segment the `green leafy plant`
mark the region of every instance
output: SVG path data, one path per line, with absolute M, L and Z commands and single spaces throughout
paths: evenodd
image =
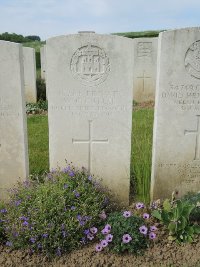
M 178 199 L 178 200 L 171 201 L 167 199 L 163 202 L 163 206 L 161 209 L 155 210 L 152 211 L 152 216 L 153 216 L 162 222 L 167 228 L 169 232 L 169 236 L 168 239 L 174 241 L 172 240 L 176 240 L 178 243 L 183 242 L 193 242 L 195 234 L 199 234 L 200 232 L 200 226 L 192 224 L 190 222 L 189 218 L 191 213 L 195 207 L 195 205 L 186 200 L 182 200 Z
M 95 181 L 93 177 L 88 175 L 84 169 L 79 171 L 69 165 L 62 170 L 53 170 L 47 176 L 43 183 L 34 181 L 28 181 L 22 184 L 12 190 L 11 201 L 7 208 L 6 218 L 7 222 L 5 230 L 8 239 L 7 244 L 14 248 L 27 248 L 34 252 L 41 252 L 50 256 L 55 254 L 59 256 L 63 253 L 74 249 L 88 242 L 88 239 L 84 231 L 100 223 L 100 215 L 108 206 L 108 195 L 106 189 L 101 187 L 100 184 Z
M 46 99 L 46 84 L 44 80 L 40 78 L 37 78 L 36 82 L 37 90 L 37 98 L 38 100 L 42 100 L 45 101 Z
M 200 223 L 200 192 L 196 193 L 189 192 L 188 194 L 183 197 L 183 200 L 187 200 L 188 201 L 192 204 L 195 205 L 195 208 L 191 211 L 190 216 L 190 221 L 196 222 Z
M 27 103 L 26 106 L 26 113 L 29 114 L 39 114 L 43 112 L 48 110 L 48 102 L 46 101 L 40 100 L 36 103 Z
M 130 252 L 131 253 L 140 254 L 143 249 L 147 248 L 148 244 L 148 239 L 146 238 L 147 234 L 147 228 L 144 224 L 145 222 L 141 217 L 133 215 L 128 211 L 124 212 L 125 213 L 116 211 L 111 213 L 105 223 L 104 227 L 102 227 L 97 235 L 100 241 L 100 243 L 96 245 L 96 251 L 100 251 L 104 248 L 112 251 L 116 253 Z M 142 226 L 145 230 L 145 233 L 142 233 Z
M 7 212 L 6 208 L 5 207 L 5 203 L 1 201 L 0 202 L 0 243 L 3 243 L 5 240 L 5 229 L 4 231 L 6 222 L 5 216 Z

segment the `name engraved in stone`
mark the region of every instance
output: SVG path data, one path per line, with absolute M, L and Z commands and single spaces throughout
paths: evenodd
M 175 84 L 171 82 L 170 82 L 168 87 L 164 90 L 161 93 L 161 97 L 162 101 L 164 101 L 168 104 L 176 105 L 179 109 L 184 111 L 187 110 L 195 111 L 196 110 L 200 110 L 200 84 Z
M 103 49 L 95 45 L 89 44 L 88 45 L 80 47 L 73 55 L 71 60 L 70 67 L 72 73 L 74 77 L 80 81 L 85 85 L 90 86 L 94 86 L 99 84 L 105 81 L 110 71 L 110 66 L 109 59 L 107 55 Z
M 185 55 L 185 67 L 187 71 L 193 78 L 200 79 L 200 40 L 199 40 L 195 42 L 190 46 Z
M 137 47 L 137 56 L 143 58 L 147 58 L 151 57 L 152 51 L 152 42 L 138 42 Z

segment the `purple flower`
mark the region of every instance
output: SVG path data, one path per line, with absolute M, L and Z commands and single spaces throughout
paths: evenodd
M 79 221 L 79 224 L 82 226 L 84 226 L 86 222 L 84 220 L 80 220 L 82 221 Z
M 148 228 L 144 225 L 139 228 L 140 233 L 144 234 L 145 236 L 147 234 Z
M 76 192 L 75 191 L 75 195 L 78 199 L 80 197 L 80 193 Z
M 30 219 L 28 217 L 22 216 L 18 218 L 21 220 L 28 221 Z
M 46 233 L 42 234 L 43 239 L 44 238 L 47 238 L 49 236 L 47 235 L 49 234 Z
M 129 243 L 132 239 L 132 237 L 128 234 L 124 234 L 122 238 L 123 243 Z
M 96 227 L 92 227 L 91 229 L 90 227 L 90 231 L 92 234 L 96 234 L 98 230 Z
M 68 188 L 68 185 L 66 184 L 64 184 L 63 188 L 66 189 Z
M 72 171 L 70 171 L 69 174 L 70 177 L 74 177 L 75 175 L 76 174 Z
M 102 211 L 101 215 L 100 213 L 99 215 L 100 219 L 101 219 L 105 220 L 107 217 L 106 213 L 104 212 L 106 211 Z
M 72 207 L 69 209 L 74 210 L 77 208 L 75 206 L 70 206 Z
M 70 166 L 63 168 L 62 172 L 63 170 L 63 173 L 68 173 L 69 169 L 70 171 Z
M 56 254 L 57 256 L 61 256 L 61 250 L 59 246 L 56 250 Z
M 111 229 L 111 225 L 107 224 L 107 226 L 106 224 L 104 228 L 108 230 L 109 232 Z
M 77 215 L 77 219 L 80 221 L 82 218 L 82 216 L 81 215 Z
M 109 244 L 108 243 L 106 240 L 103 240 L 100 242 L 102 247 L 104 248 L 105 247 Z
M 21 200 L 18 200 L 14 202 L 15 204 L 15 206 L 19 206 L 21 204 Z
M 12 246 L 12 242 L 8 241 L 6 242 L 6 246 L 10 246 L 11 247 Z
M 92 176 L 90 174 L 88 177 L 89 182 L 90 181 L 92 181 Z
M 64 238 L 67 236 L 67 232 L 66 231 L 62 231 L 62 234 Z
M 95 247 L 96 251 L 98 252 L 102 251 L 103 248 L 101 244 L 97 244 Z
M 28 226 L 30 224 L 26 221 L 25 221 L 21 224 L 24 226 Z
M 1 208 L 0 213 L 7 213 L 7 210 L 6 209 L 2 209 Z
M 86 229 L 83 231 L 85 235 L 89 234 L 90 232 L 90 230 L 88 229 Z
M 89 234 L 88 232 L 87 237 L 89 240 L 93 240 L 94 238 L 94 237 L 90 232 Z
M 149 219 L 150 215 L 148 213 L 144 213 L 143 216 L 144 219 Z
M 108 234 L 107 236 L 106 234 L 106 241 L 108 242 L 112 242 L 113 236 L 112 234 Z
M 38 249 L 42 249 L 42 244 L 38 243 L 40 244 L 37 245 Z
M 150 232 L 149 235 L 150 240 L 151 239 L 155 239 L 156 238 L 156 234 L 154 232 Z
M 107 229 L 105 228 L 100 232 L 104 235 L 106 235 L 110 233 L 111 232 Z
M 139 202 L 137 203 L 136 204 L 136 209 L 140 209 L 145 207 L 143 203 Z
M 159 229 L 155 226 L 150 226 L 150 232 L 153 232 L 158 230 Z
M 131 216 L 131 212 L 129 211 L 124 211 L 123 214 L 124 217 L 127 218 Z
M 53 167 L 51 170 L 51 173 L 55 173 L 56 171 L 55 167 L 54 169 Z
M 31 243 L 35 243 L 36 239 L 33 237 L 31 237 L 30 240 Z

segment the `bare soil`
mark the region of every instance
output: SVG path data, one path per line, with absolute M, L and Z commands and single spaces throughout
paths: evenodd
M 31 255 L 26 251 L 18 251 L 11 250 L 4 246 L 0 246 L 0 267 L 9 266 L 24 267 L 29 266 L 40 267 L 59 267 L 63 266 L 70 267 L 118 267 L 146 267 L 169 266 L 178 267 L 176 266 L 185 267 L 195 267 L 200 266 L 200 237 L 196 243 L 190 244 L 178 245 L 175 243 L 168 243 L 166 238 L 160 240 L 160 239 L 154 242 L 156 243 L 149 248 L 149 249 L 145 251 L 144 255 L 140 256 L 136 256 L 128 254 L 121 255 L 117 255 L 106 252 L 95 252 L 95 248 L 94 243 L 81 249 L 74 251 L 59 258 L 54 258 L 51 262 L 48 258 L 41 255 Z
M 138 103 L 133 105 L 133 110 L 136 111 L 134 110 L 149 109 L 153 109 L 155 104 L 155 102 L 153 101 L 148 101 L 150 102 L 146 102 Z

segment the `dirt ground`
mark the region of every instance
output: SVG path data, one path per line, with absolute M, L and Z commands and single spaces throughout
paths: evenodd
M 65 255 L 59 258 L 56 258 L 50 261 L 45 257 L 41 255 L 31 255 L 27 252 L 21 251 L 13 251 L 3 246 L 0 246 L 0 267 L 9 266 L 24 267 L 29 266 L 40 267 L 65 267 L 105 267 L 147 267 L 152 266 L 150 267 L 163 266 L 161 267 L 169 266 L 174 267 L 178 266 L 185 267 L 195 267 L 200 266 L 200 237 L 195 244 L 191 244 L 177 245 L 174 243 L 169 244 L 165 238 L 161 241 L 156 241 L 154 245 L 147 250 L 146 251 L 143 256 L 136 256 L 125 254 L 122 256 L 117 255 L 106 252 L 95 252 L 95 248 L 94 244 L 88 246 Z

